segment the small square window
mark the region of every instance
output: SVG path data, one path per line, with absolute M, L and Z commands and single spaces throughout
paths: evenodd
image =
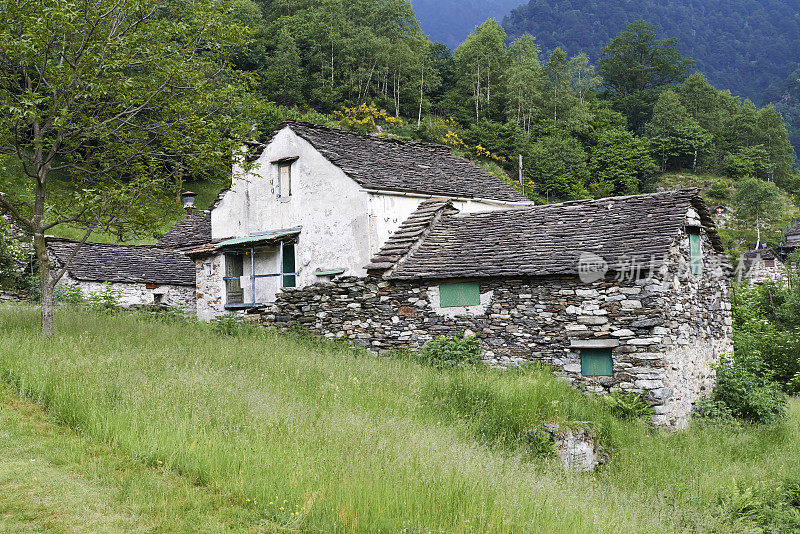
M 463 283 L 452 283 L 442 284 L 439 286 L 440 300 L 440 307 L 459 307 L 480 305 L 480 299 L 479 286 L 478 282 L 465 282 Z
M 599 348 L 597 349 L 581 349 L 580 358 L 581 356 L 581 374 L 586 377 L 595 376 L 613 376 L 613 362 L 611 349 L 607 348 Z

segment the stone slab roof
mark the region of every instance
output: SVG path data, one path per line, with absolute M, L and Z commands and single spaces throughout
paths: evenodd
M 195 263 L 181 252 L 166 249 L 155 246 L 115 245 L 92 243 L 86 243 L 78 251 L 67 270 L 70 276 L 81 281 L 93 281 L 131 283 L 144 283 L 195 286 Z M 63 265 L 79 242 L 73 240 L 59 239 L 48 239 L 47 246 L 52 255 Z
M 177 249 L 188 248 L 212 241 L 211 222 L 211 216 L 209 212 L 195 212 L 194 214 L 186 216 L 177 222 L 158 242 L 156 246 L 164 248 Z
M 594 253 L 605 260 L 612 271 L 632 260 L 649 265 L 652 256 L 657 260 L 665 256 L 683 226 L 690 207 L 697 212 L 716 250 L 722 252 L 722 245 L 709 212 L 695 188 L 653 194 L 580 201 L 496 211 L 465 214 L 443 214 L 404 257 L 396 257 L 391 250 L 380 250 L 374 261 L 373 272 L 390 269 L 387 277 L 400 280 L 524 276 L 572 275 L 578 274 L 579 259 L 584 252 Z
M 504 201 L 525 202 L 526 198 L 511 187 L 466 159 L 453 155 L 448 147 L 436 144 L 404 141 L 344 131 L 307 123 L 288 121 L 277 127 L 276 132 L 288 126 L 298 135 L 307 141 L 324 156 L 364 188 L 457 197 L 483 198 Z
M 435 219 L 440 217 L 445 213 L 459 213 L 452 206 L 450 201 L 446 199 L 432 199 L 421 203 L 416 211 L 412 213 L 388 239 L 377 254 L 373 257 L 370 264 L 366 267 L 368 271 L 380 270 L 390 268 L 400 259 L 411 251 L 415 244 L 419 242 L 424 234 L 430 230 Z

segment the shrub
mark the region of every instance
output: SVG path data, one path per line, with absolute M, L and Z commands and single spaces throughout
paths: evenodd
M 451 337 L 440 336 L 425 344 L 422 349 L 419 358 L 422 362 L 430 364 L 438 368 L 451 368 L 463 364 L 478 364 L 481 362 L 482 352 L 477 336 L 469 336 L 465 337 L 462 333 Z
M 775 421 L 784 415 L 787 402 L 787 398 L 778 384 L 772 379 L 773 375 L 762 359 L 759 353 L 737 350 L 732 358 L 726 358 L 715 368 L 717 377 L 716 386 L 713 393 L 713 401 L 723 404 L 736 419 L 756 423 L 767 423 Z
M 556 451 L 553 435 L 546 429 L 542 426 L 529 429 L 525 432 L 524 440 L 528 448 L 531 455 L 537 457 L 544 457 L 553 456 Z
M 250 331 L 252 327 L 244 322 L 237 314 L 232 312 L 217 317 L 211 321 L 212 327 L 216 333 L 223 335 L 236 336 Z
M 83 295 L 81 291 L 77 286 L 57 285 L 54 289 L 54 297 L 56 302 L 71 304 L 78 304 L 83 302 Z
M 615 391 L 610 394 L 602 397 L 604 403 L 608 405 L 612 414 L 622 419 L 635 419 L 648 418 L 652 415 L 653 411 L 652 407 L 644 394 L 632 392 L 623 393 L 619 391 Z
M 120 290 L 114 289 L 110 282 L 106 282 L 102 291 L 96 292 L 90 292 L 87 303 L 87 307 L 94 311 L 109 313 L 114 313 L 120 307 L 120 300 L 122 293 Z

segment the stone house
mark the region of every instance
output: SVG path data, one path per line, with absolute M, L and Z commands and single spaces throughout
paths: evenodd
M 120 291 L 120 304 L 125 307 L 147 305 L 171 306 L 176 305 L 183 306 L 187 313 L 195 314 L 195 267 L 193 261 L 181 252 L 157 246 L 115 245 L 95 243 L 85 243 L 74 256 L 58 285 L 78 287 L 86 299 L 93 292 L 102 292 L 108 282 L 115 291 Z M 47 246 L 56 267 L 63 266 L 71 256 L 78 242 L 73 240 L 54 238 L 48 238 Z
M 762 248 L 750 250 L 744 253 L 741 258 L 742 265 L 740 266 L 743 278 L 752 283 L 759 284 L 766 282 L 774 282 L 785 279 L 784 264 L 781 253 L 777 251 L 773 248 L 764 246 Z
M 367 267 L 367 276 L 349 276 L 279 293 L 275 305 L 256 310 L 264 323 L 283 327 L 297 324 L 326 337 L 347 339 L 381 354 L 392 349 L 417 349 L 437 335 L 479 334 L 488 362 L 511 367 L 530 361 L 546 362 L 571 383 L 599 393 L 616 389 L 646 393 L 655 410 L 654 423 L 679 428 L 687 423 L 693 405 L 713 388 L 713 366 L 724 354 L 732 352 L 729 288 L 730 271 L 713 221 L 696 189 L 651 194 L 535 206 L 481 213 L 460 211 L 449 198 L 423 201 L 390 237 Z
M 447 147 L 428 143 L 408 142 L 338 130 L 311 124 L 288 121 L 279 126 L 266 144 L 254 146 L 248 159 L 254 168 L 235 167 L 231 187 L 223 192 L 209 211 L 211 236 L 208 242 L 187 251 L 197 264 L 197 314 L 204 321 L 232 310 L 240 311 L 273 302 L 284 288 L 305 286 L 340 276 L 366 276 L 365 267 L 401 223 L 429 198 L 446 198 L 461 212 L 489 211 L 531 205 L 519 192 L 467 160 L 453 155 Z

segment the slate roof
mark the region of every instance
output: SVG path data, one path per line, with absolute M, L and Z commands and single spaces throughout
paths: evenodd
M 130 283 L 147 283 L 195 286 L 195 263 L 181 252 L 161 248 L 154 246 L 116 245 L 93 243 L 86 243 L 79 250 L 67 270 L 71 277 L 81 281 L 102 281 Z M 67 260 L 77 244 L 75 240 L 55 239 L 47 239 L 48 250 L 62 263 Z
M 468 160 L 453 155 L 448 147 L 436 144 L 404 141 L 344 131 L 302 122 L 286 121 L 277 128 L 276 132 L 288 126 L 298 135 L 307 141 L 324 156 L 364 188 L 382 190 L 399 191 L 456 197 L 484 198 L 505 201 L 527 201 L 525 197 L 512 188 Z
M 443 214 L 438 221 L 433 221 L 429 230 L 404 258 L 397 260 L 390 249 L 382 248 L 373 262 L 372 272 L 394 268 L 387 277 L 402 280 L 518 276 L 574 275 L 578 273 L 579 258 L 584 251 L 597 254 L 607 262 L 612 271 L 632 260 L 649 265 L 652 256 L 657 261 L 665 255 L 681 229 L 690 206 L 697 211 L 716 250 L 721 252 L 723 247 L 709 213 L 695 188 L 660 193 L 574 202 L 468 214 Z
M 195 246 L 212 241 L 211 224 L 211 216 L 209 212 L 196 212 L 192 214 L 181 219 L 158 241 L 156 246 L 164 248 L 179 249 Z
M 446 199 L 433 199 L 422 202 L 416 211 L 412 213 L 388 239 L 377 254 L 372 258 L 371 263 L 366 266 L 367 270 L 379 270 L 391 267 L 401 258 L 410 252 L 413 246 L 418 242 L 425 232 L 429 231 L 435 219 L 446 213 L 459 213 L 452 206 L 450 201 Z

